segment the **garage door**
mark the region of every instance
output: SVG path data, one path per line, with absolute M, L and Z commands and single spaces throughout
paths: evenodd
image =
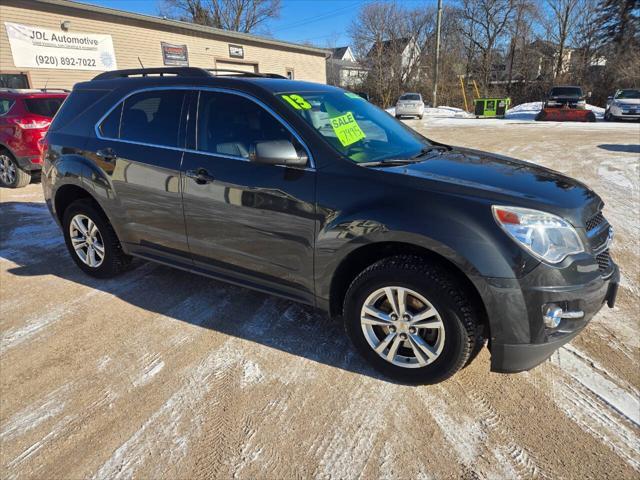
M 258 72 L 258 64 L 239 63 L 220 61 L 216 61 L 216 69 L 227 69 L 236 70 L 254 73 Z

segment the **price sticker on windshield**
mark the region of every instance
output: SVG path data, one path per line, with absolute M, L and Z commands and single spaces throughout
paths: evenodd
M 285 95 L 281 95 L 281 98 L 291 105 L 291 106 L 297 110 L 307 110 L 312 108 L 312 105 L 305 99 L 301 96 L 296 94 L 289 94 Z
M 347 112 L 346 114 L 336 117 L 330 119 L 331 126 L 341 144 L 346 147 L 367 137 L 354 118 L 353 113 Z

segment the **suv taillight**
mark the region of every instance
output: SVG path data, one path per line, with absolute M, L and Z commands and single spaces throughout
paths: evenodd
M 40 153 L 41 162 L 44 166 L 44 163 L 48 148 L 49 144 L 46 136 L 44 137 L 38 141 L 38 145 Z
M 33 116 L 27 116 L 20 118 L 16 119 L 15 122 L 20 128 L 25 129 L 44 129 L 49 127 L 51 120 L 45 117 Z

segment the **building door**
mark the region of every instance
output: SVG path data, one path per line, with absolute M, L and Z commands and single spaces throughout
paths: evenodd
M 217 69 L 227 69 L 246 72 L 253 73 L 258 73 L 258 64 L 252 63 L 239 62 L 227 61 L 216 60 L 215 64 Z

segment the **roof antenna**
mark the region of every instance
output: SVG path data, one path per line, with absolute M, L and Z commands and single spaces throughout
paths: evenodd
M 44 92 L 46 92 L 47 87 L 49 78 L 47 78 L 45 82 L 45 85 L 43 89 L 41 90 Z
M 145 68 L 142 62 L 141 61 L 140 57 L 139 56 L 137 57 L 140 64 L 143 70 Z

